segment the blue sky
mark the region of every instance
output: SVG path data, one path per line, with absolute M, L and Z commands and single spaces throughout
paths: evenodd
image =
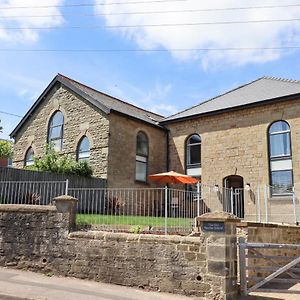
M 23 116 L 47 85 L 58 72 L 115 96 L 142 107 L 165 115 L 169 115 L 264 75 L 295 79 L 300 79 L 300 50 L 204 51 L 175 52 L 171 49 L 210 48 L 280 47 L 290 45 L 300 45 L 300 21 L 246 24 L 160 27 L 142 27 L 146 24 L 184 24 L 189 23 L 252 20 L 287 19 L 298 18 L 300 11 L 300 6 L 263 9 L 213 11 L 183 12 L 185 10 L 196 10 L 269 5 L 282 5 L 282 1 L 264 1 L 246 0 L 242 2 L 234 0 L 213 0 L 209 1 L 187 0 L 156 2 L 149 0 L 139 0 L 144 3 L 130 3 L 138 0 L 70 0 L 0 0 L 0 49 L 143 49 L 163 49 L 165 52 L 94 52 L 90 53 L 54 52 L 26 52 L 0 51 L 0 111 Z M 21 118 L 0 113 L 1 124 L 5 128 L 0 138 L 6 138 Z M 51 7 L 40 9 L 32 7 L 44 5 L 53 6 L 82 3 L 97 4 L 93 6 L 81 7 Z M 168 11 L 175 10 L 179 13 L 131 14 L 137 12 Z M 68 29 L 69 26 L 90 26 L 99 28 L 85 29 Z M 55 17 L 25 18 L 33 15 L 55 15 Z M 299 1 L 290 0 L 283 3 L 290 5 L 300 4 Z M 125 26 L 137 25 L 141 27 L 127 27 L 107 28 L 103 26 Z M 14 6 L 31 6 L 26 9 L 10 8 Z M 32 29 L 6 29 L 12 27 Z M 128 15 L 117 15 L 124 12 Z M 94 16 L 83 16 L 85 13 Z M 116 2 L 125 4 L 111 4 Z M 34 29 L 42 27 L 47 29 Z

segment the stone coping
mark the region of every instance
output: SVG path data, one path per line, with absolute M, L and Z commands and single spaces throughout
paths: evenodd
M 231 222 L 239 222 L 242 220 L 233 214 L 221 211 L 217 211 L 219 212 L 206 213 L 202 215 L 195 218 L 197 222 L 208 221 L 214 221 Z
M 249 221 L 251 222 L 246 221 L 242 221 L 242 222 L 237 224 L 237 227 L 243 228 L 248 227 L 260 227 L 277 228 L 285 228 L 296 229 L 300 229 L 300 226 L 298 225 L 289 224 L 277 223 L 263 223 L 255 222 Z
M 53 212 L 57 212 L 57 210 L 55 206 L 49 205 L 36 205 L 18 204 L 0 204 L 0 212 L 26 212 L 30 213 L 35 212 L 44 213 Z
M 83 239 L 106 240 L 104 241 L 110 240 L 128 242 L 132 241 L 150 243 L 155 243 L 180 244 L 180 243 L 185 244 L 202 244 L 200 237 L 192 237 L 172 235 L 163 236 L 165 235 L 143 234 L 121 233 L 117 233 L 101 231 L 88 231 L 86 232 L 78 231 L 76 232 L 71 232 L 69 235 L 69 239 Z

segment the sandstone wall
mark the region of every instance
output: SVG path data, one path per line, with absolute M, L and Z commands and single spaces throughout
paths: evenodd
M 61 110 L 64 115 L 65 120 L 64 127 L 64 132 L 63 149 L 62 153 L 69 154 L 75 159 L 77 146 L 79 141 L 83 135 L 87 135 L 91 144 L 91 152 L 90 161 L 94 171 L 94 175 L 103 178 L 107 178 L 107 161 L 108 149 L 109 127 L 109 119 L 105 114 L 82 99 L 63 86 L 57 85 L 38 106 L 32 116 L 31 116 L 16 135 L 14 149 L 14 166 L 18 168 L 23 168 L 26 152 L 30 146 L 33 148 L 36 157 L 40 157 L 45 154 L 45 146 L 47 142 L 48 126 L 50 118 L 56 110 Z
M 289 101 L 240 110 L 173 123 L 168 124 L 167 127 L 170 131 L 170 140 L 169 144 L 170 154 L 170 169 L 180 172 L 185 172 L 185 141 L 187 137 L 194 133 L 198 133 L 201 137 L 202 141 L 201 148 L 202 160 L 202 184 L 212 186 L 217 185 L 222 188 L 224 178 L 230 175 L 239 175 L 243 177 L 245 184 L 249 183 L 251 188 L 251 193 L 245 192 L 245 203 L 246 215 L 250 215 L 255 216 L 255 203 L 257 196 L 257 185 L 269 184 L 268 138 L 267 135 L 268 126 L 273 122 L 279 120 L 284 120 L 288 122 L 291 130 L 293 170 L 294 181 L 297 189 L 300 190 L 300 138 L 300 113 L 299 100 Z M 285 210 L 286 206 L 292 203 L 291 199 L 282 199 L 273 201 L 274 205 L 274 212 L 279 216 L 278 220 L 274 219 L 273 221 L 291 221 L 280 218 L 280 211 Z M 220 199 L 216 193 L 211 193 L 210 197 L 213 203 L 209 204 L 214 209 L 224 209 Z M 208 197 L 205 193 L 204 188 L 204 198 Z M 263 196 L 263 190 L 261 192 Z
M 139 182 L 135 180 L 136 164 L 136 138 L 139 131 L 143 131 L 147 135 L 149 144 L 148 171 L 148 175 L 167 171 L 167 134 L 164 130 L 148 125 L 143 122 L 125 117 L 115 113 L 110 113 L 110 135 L 109 139 L 108 172 L 108 186 L 117 188 L 132 187 L 148 188 L 148 187 L 156 185 L 148 181 L 146 182 Z
M 233 299 L 230 294 L 226 295 L 225 290 L 233 287 L 236 283 L 226 281 L 231 266 L 226 262 L 227 252 L 235 250 L 224 248 L 225 237 L 206 235 L 195 237 L 142 235 L 115 233 L 93 232 L 76 232 L 68 233 L 68 214 L 59 213 L 51 206 L 0 205 L 0 265 L 26 269 L 45 273 L 49 275 L 55 274 L 130 286 L 140 287 L 167 292 L 201 296 L 213 300 Z M 226 233 L 231 240 L 232 231 Z

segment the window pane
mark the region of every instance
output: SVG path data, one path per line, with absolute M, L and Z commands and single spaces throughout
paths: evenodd
M 136 180 L 142 181 L 146 182 L 147 170 L 147 164 L 142 162 L 136 161 Z
M 196 135 L 191 136 L 188 141 L 187 144 L 191 144 L 200 143 L 201 141 L 201 140 L 200 136 L 195 134 Z
M 89 152 L 90 148 L 90 146 L 89 139 L 87 137 L 83 137 L 85 138 L 82 138 L 79 146 L 79 152 Z
M 144 156 L 148 156 L 148 140 L 146 136 L 146 135 L 141 132 L 139 134 L 138 132 L 137 139 L 136 154 L 139 155 Z
M 84 160 L 88 161 L 90 157 L 90 151 L 85 151 L 87 152 L 79 152 L 78 155 L 78 161 L 82 161 Z
M 50 128 L 49 142 L 50 141 L 53 139 L 61 138 L 62 136 L 62 126 L 58 126 L 60 127 L 56 127 Z
M 290 148 L 290 134 L 288 133 L 284 133 L 282 134 L 271 135 L 270 138 L 270 151 L 271 157 L 283 156 L 287 156 L 291 155 Z
M 198 166 L 201 162 L 201 145 L 194 145 L 192 146 L 188 146 L 187 149 L 187 165 L 196 164 L 198 164 Z
M 25 166 L 29 166 L 34 164 L 34 152 L 32 148 L 30 148 L 27 152 L 25 160 Z
M 269 130 L 269 134 L 270 133 L 285 131 L 290 130 L 289 126 L 286 122 L 280 121 L 273 123 L 270 128 Z
M 292 181 L 292 171 L 290 170 L 286 171 L 279 171 L 273 172 L 271 173 L 272 179 L 272 194 L 284 194 L 291 193 L 293 184 Z
M 62 112 L 59 111 L 55 113 L 52 118 L 50 126 L 51 127 L 62 125 L 63 125 L 64 121 L 64 117 L 62 113 Z

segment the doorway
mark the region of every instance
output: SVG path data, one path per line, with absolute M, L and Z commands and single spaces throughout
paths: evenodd
M 234 214 L 238 217 L 240 218 L 244 218 L 244 182 L 243 177 L 242 177 L 238 175 L 232 175 L 225 177 L 223 180 L 223 205 L 224 211 L 226 211 Z

